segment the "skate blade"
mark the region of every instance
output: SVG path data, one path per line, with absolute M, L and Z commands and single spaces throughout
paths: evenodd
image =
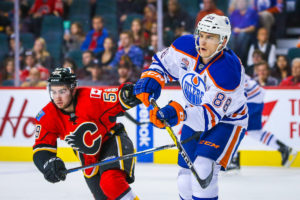
M 294 150 L 293 149 L 289 156 L 289 158 L 285 165 L 283 166 L 287 168 L 288 168 L 292 165 L 295 160 L 297 156 L 298 152 Z

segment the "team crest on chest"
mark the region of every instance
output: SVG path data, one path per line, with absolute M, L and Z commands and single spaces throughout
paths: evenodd
M 189 103 L 196 106 L 201 104 L 202 102 L 202 98 L 204 94 L 205 90 L 205 84 L 203 80 L 200 77 L 193 73 L 188 73 L 183 77 L 182 82 L 182 89 L 185 97 Z

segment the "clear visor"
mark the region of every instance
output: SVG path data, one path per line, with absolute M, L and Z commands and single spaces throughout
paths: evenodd
M 56 85 L 52 86 L 48 85 L 48 89 L 49 91 L 50 97 L 52 100 L 56 99 L 60 97 L 61 98 L 63 98 L 67 96 L 71 95 L 71 92 L 69 88 L 65 86 L 61 85 Z

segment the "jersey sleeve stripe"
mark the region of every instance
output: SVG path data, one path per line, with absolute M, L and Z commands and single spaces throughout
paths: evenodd
M 206 109 L 206 111 L 207 109 L 210 114 L 211 116 L 211 123 L 213 128 L 216 124 L 215 117 L 215 116 L 212 110 L 205 104 L 203 105 Z
M 208 125 L 209 121 L 207 113 L 207 111 L 208 110 L 204 109 L 203 108 L 204 112 L 205 126 L 204 132 L 205 131 L 209 130 L 208 129 Z
M 206 105 L 211 109 L 216 116 L 217 116 L 218 120 L 221 120 L 221 117 L 215 109 L 209 104 L 204 104 Z
M 259 91 L 260 87 L 257 87 L 256 89 L 252 91 L 247 93 L 248 98 L 249 97 Z
M 254 95 L 252 95 L 252 96 L 247 98 L 247 100 L 253 99 L 253 98 L 257 96 L 262 92 L 259 92 Z
M 246 118 L 247 118 L 247 114 L 243 115 L 242 117 L 238 118 L 233 118 L 235 119 L 229 118 L 227 117 L 222 119 L 222 121 L 237 121 L 242 120 Z
M 232 115 L 232 117 L 237 117 L 239 115 L 244 115 L 246 112 L 247 108 L 246 106 L 242 112 L 237 112 Z
M 170 76 L 175 80 L 177 80 L 179 79 L 175 77 L 170 74 L 163 65 L 159 59 L 156 54 L 152 57 L 154 57 L 155 61 L 157 61 L 157 64 L 156 62 L 151 64 L 152 65 L 158 65 L 164 72 Z
M 195 59 L 197 58 L 183 51 L 178 49 L 172 44 L 171 45 L 171 46 L 174 50 L 187 56 L 193 59 Z
M 254 89 L 259 85 L 257 83 L 255 84 L 250 88 L 246 89 L 248 88 L 244 89 L 248 92 Z

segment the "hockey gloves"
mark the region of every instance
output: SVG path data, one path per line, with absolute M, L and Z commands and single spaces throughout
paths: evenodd
M 64 181 L 66 178 L 66 174 L 63 173 L 64 169 L 65 171 L 66 169 L 64 162 L 59 158 L 57 157 L 53 157 L 47 161 L 46 162 L 44 165 L 44 178 L 48 181 L 52 183 L 54 183 L 58 182 L 62 180 Z
M 153 69 L 150 70 L 146 70 L 142 73 L 141 78 L 137 82 L 134 88 L 134 93 L 139 100 L 147 107 L 150 105 L 149 98 L 152 97 L 157 100 L 160 95 L 162 87 L 164 87 L 165 81 L 163 74 L 161 71 Z
M 168 123 L 170 126 L 174 126 L 185 120 L 185 112 L 181 105 L 175 101 L 171 101 L 168 105 L 160 109 L 160 110 L 156 107 L 152 110 L 150 110 L 150 120 L 153 124 L 159 128 L 164 128 L 165 126 L 163 122 L 164 121 L 168 122 Z
M 141 101 L 133 94 L 134 90 L 134 84 L 128 83 L 124 83 L 126 84 L 120 85 L 121 89 L 119 93 L 119 97 L 120 101 L 121 104 L 125 111 L 141 103 Z

